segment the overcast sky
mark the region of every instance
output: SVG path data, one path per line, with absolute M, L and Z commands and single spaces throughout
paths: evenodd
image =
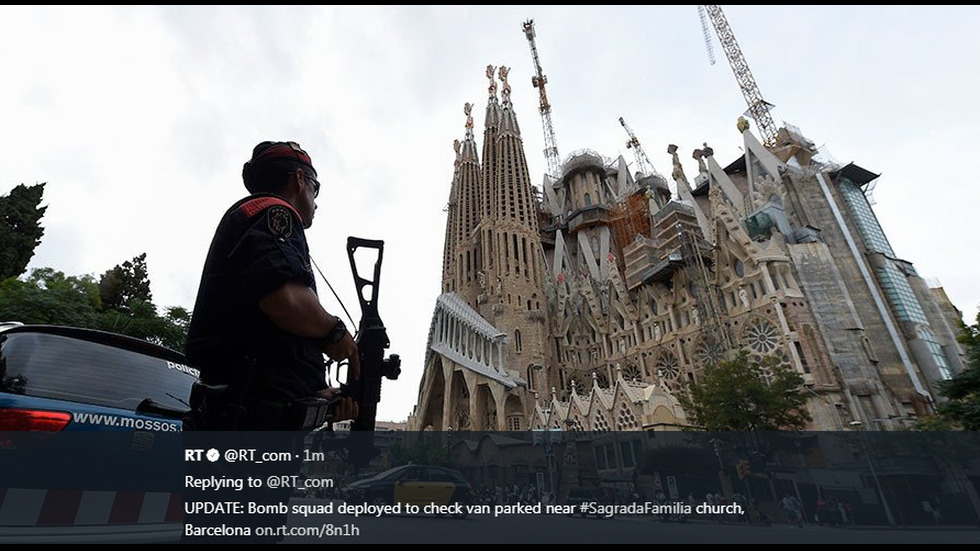
M 386 241 L 379 304 L 395 352 L 403 357 L 402 377 L 384 385 L 378 420 L 405 420 L 416 401 L 429 323 L 439 289 L 447 202 L 453 167 L 453 140 L 464 135 L 463 103 L 472 102 L 480 140 L 487 95 L 486 64 L 507 65 L 532 179 L 539 186 L 545 161 L 530 49 L 520 26 L 527 17 L 535 20 L 538 52 L 546 75 L 560 155 L 585 148 L 635 161 L 617 117 L 624 116 L 658 170 L 669 175 L 668 143 L 677 143 L 689 175 L 698 171 L 690 152 L 707 141 L 723 166 L 741 154 L 736 119 L 747 107 L 712 29 L 716 64 L 710 65 L 696 6 L 536 7 L 532 6 L 230 7 L 0 7 L 0 195 L 20 183 L 45 182 L 45 235 L 29 267 L 49 266 L 73 275 L 97 274 L 146 251 L 155 304 L 192 308 L 205 255 L 220 215 L 246 193 L 239 174 L 254 145 L 263 140 L 296 140 L 311 154 L 323 185 L 315 225 L 307 232 L 312 254 L 357 321 L 360 315 L 344 247 L 349 235 Z M 970 148 L 978 143 L 977 72 L 980 36 L 975 30 L 978 7 L 810 6 L 733 6 L 723 8 L 765 100 L 775 104 L 774 121 L 791 123 L 840 162 L 853 162 L 881 176 L 873 193 L 876 213 L 897 255 L 913 263 L 921 275 L 938 280 L 969 321 L 980 306 L 980 261 L 975 253 L 980 187 L 973 181 Z M 330 312 L 342 311 L 321 280 L 321 301 Z

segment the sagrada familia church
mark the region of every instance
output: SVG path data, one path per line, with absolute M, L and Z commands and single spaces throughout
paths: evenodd
M 792 127 L 780 128 L 774 145 L 764 145 L 741 118 L 731 136 L 741 140 L 743 156 L 719 161 L 707 145 L 693 149 L 670 145 L 672 183 L 656 172 L 631 174 L 624 157 L 611 160 L 594 151 L 578 151 L 565 159 L 556 175 L 545 175 L 541 193 L 532 184 L 518 122 L 511 101 L 506 68 L 488 67 L 489 87 L 481 145 L 477 144 L 471 104 L 465 104 L 465 135 L 456 144 L 445 236 L 441 294 L 435 300 L 417 404 L 408 421 L 408 430 L 673 430 L 693 424 L 676 398 L 688 381 L 698 381 L 705 367 L 744 350 L 752 362 L 770 357 L 802 375 L 812 430 L 842 430 L 860 424 L 870 428 L 896 429 L 936 407 L 936 383 L 964 369 L 963 352 L 956 340 L 959 314 L 940 288 L 930 288 L 909 262 L 895 255 L 864 191 L 879 175 L 853 163 L 842 165 L 821 159 L 813 143 Z M 686 174 L 679 159 L 684 153 L 697 159 L 698 174 Z

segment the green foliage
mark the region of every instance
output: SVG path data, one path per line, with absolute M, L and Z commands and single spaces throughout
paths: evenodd
M 955 430 L 957 427 L 953 421 L 942 415 L 937 414 L 919 418 L 915 424 L 912 430 L 925 431 L 948 431 Z
M 948 430 L 958 428 L 973 431 L 980 430 L 980 313 L 977 314 L 976 324 L 970 325 L 962 324 L 962 334 L 957 338 L 966 350 L 968 358 L 968 367 L 950 379 L 939 383 L 940 395 L 949 400 L 937 407 L 937 415 L 919 422 L 915 427 L 920 430 Z
M 44 231 L 39 222 L 47 207 L 39 207 L 45 184 L 41 183 L 29 187 L 21 184 L 13 188 L 7 196 L 0 196 L 0 281 L 19 276 L 24 273 L 28 264 L 41 240 Z
M 134 296 L 120 309 L 106 308 L 101 299 L 100 286 L 91 275 L 77 276 L 68 276 L 51 268 L 37 268 L 25 279 L 10 278 L 0 283 L 0 321 L 19 321 L 25 323 L 61 325 L 102 330 L 126 335 L 150 341 L 178 351 L 183 350 L 191 314 L 182 307 L 168 307 L 162 316 L 158 315 L 156 306 L 149 301 Z
M 91 276 L 73 277 L 49 268 L 39 268 L 33 270 L 26 281 L 11 278 L 0 283 L 0 321 L 20 321 L 24 323 L 52 324 L 94 328 L 100 326 L 99 311 L 100 305 L 97 285 Z
M 145 308 L 145 304 L 152 304 L 152 297 L 146 261 L 146 252 L 131 259 L 105 272 L 100 279 L 99 288 L 102 303 L 105 308 L 124 311 Z
M 742 351 L 733 359 L 719 362 L 706 368 L 699 382 L 690 382 L 678 398 L 690 419 L 700 428 L 711 431 L 755 431 L 800 430 L 805 428 L 810 417 L 804 406 L 806 398 L 800 390 L 804 380 L 801 375 L 781 365 L 776 358 L 767 357 L 760 363 L 750 361 L 746 353 Z
M 443 466 L 448 466 L 448 454 L 446 446 L 435 437 L 422 434 L 417 440 L 410 445 L 395 442 L 390 451 L 390 466 L 395 467 L 407 464 Z

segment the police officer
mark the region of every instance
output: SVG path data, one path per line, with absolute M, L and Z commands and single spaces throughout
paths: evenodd
M 185 427 L 192 430 L 309 430 L 332 415 L 332 421 L 357 418 L 357 405 L 349 398 L 341 398 L 326 384 L 324 354 L 336 361 L 348 360 L 348 381 L 358 378 L 360 369 L 357 346 L 341 320 L 325 311 L 318 300 L 305 232 L 313 222 L 320 185 L 310 157 L 297 143 L 264 141 L 255 146 L 250 160 L 243 165 L 242 178 L 250 194 L 230 207 L 220 221 L 207 256 L 190 325 L 185 352 L 188 360 L 202 372 L 191 396 L 192 412 Z

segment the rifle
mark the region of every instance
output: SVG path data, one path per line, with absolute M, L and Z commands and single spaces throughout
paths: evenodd
M 351 424 L 351 431 L 375 431 L 377 408 L 380 399 L 382 376 L 394 381 L 400 373 L 400 356 L 392 353 L 388 358 L 384 358 L 384 352 L 390 345 L 385 326 L 378 313 L 378 296 L 380 281 L 380 273 L 384 242 L 380 240 L 370 240 L 348 236 L 347 250 L 362 314 L 356 339 L 361 367 L 360 378 L 355 381 L 348 380 L 346 386 L 346 394 L 354 398 L 359 407 L 358 417 Z M 359 247 L 377 249 L 377 257 L 374 267 L 373 281 L 363 278 L 358 273 L 354 255 Z M 367 285 L 371 287 L 369 299 L 365 297 L 364 290 Z

